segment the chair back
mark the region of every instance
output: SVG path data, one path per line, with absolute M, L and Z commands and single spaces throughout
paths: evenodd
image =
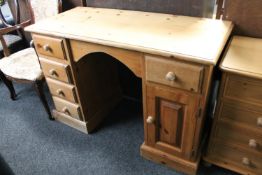
M 32 14 L 32 18 L 33 22 L 37 22 L 38 21 L 46 18 L 57 14 L 61 12 L 61 0 L 27 0 L 31 2 L 30 3 Z

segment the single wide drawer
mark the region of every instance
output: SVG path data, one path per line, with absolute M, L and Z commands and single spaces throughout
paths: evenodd
M 45 36 L 37 35 L 33 35 L 34 44 L 36 49 L 38 53 L 38 54 L 43 55 L 54 57 L 60 59 L 66 59 L 65 49 L 64 46 L 63 39 L 58 38 L 54 38 Z
M 80 106 L 76 104 L 72 103 L 57 97 L 53 96 L 54 103 L 57 111 L 58 111 L 74 118 L 79 120 L 81 119 L 81 115 Z
M 252 128 L 256 128 L 258 130 L 262 132 L 262 108 L 258 106 L 233 100 L 223 99 L 222 102 L 220 109 L 220 113 L 219 114 L 221 119 L 225 120 L 229 120 L 233 123 L 239 123 L 248 126 Z
M 221 140 L 222 142 L 235 144 L 240 145 L 251 151 L 258 153 L 260 153 L 262 157 L 262 132 L 258 132 L 252 128 L 243 126 L 237 123 L 231 123 L 227 121 L 219 121 L 217 127 L 216 125 L 216 129 L 215 133 L 216 133 L 215 137 Z
M 69 83 L 71 83 L 71 78 L 70 69 L 69 65 L 64 64 L 52 61 L 47 59 L 41 58 L 40 59 L 41 66 L 45 76 L 46 76 L 62 81 Z
M 201 88 L 204 70 L 204 66 L 193 65 L 186 63 L 159 58 L 148 56 L 146 56 L 146 80 L 170 86 L 179 88 L 184 89 L 195 92 L 200 92 Z
M 240 101 L 249 102 L 258 103 L 262 105 L 262 81 L 257 80 L 249 78 L 246 78 L 234 75 L 229 75 L 227 78 L 225 87 L 224 96 L 229 98 L 233 98 Z
M 66 100 L 74 102 L 78 102 L 77 99 L 76 95 L 75 86 L 58 81 L 48 78 L 46 78 L 47 83 L 50 91 L 52 95 L 57 96 Z
M 261 174 L 262 170 L 262 159 L 261 154 L 252 154 L 245 151 L 245 150 L 238 147 L 221 144 L 217 142 L 215 142 L 211 153 L 210 152 L 210 157 L 214 157 L 214 158 L 219 160 L 230 166 L 238 169 L 244 174 L 257 174 L 257 175 Z

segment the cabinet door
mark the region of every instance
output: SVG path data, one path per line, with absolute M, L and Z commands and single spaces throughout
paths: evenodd
M 193 147 L 194 134 L 196 122 L 196 111 L 198 111 L 198 96 L 193 94 L 178 90 L 173 90 L 147 85 L 147 116 L 145 116 L 146 144 L 150 146 L 170 154 L 176 156 L 187 159 L 190 159 L 193 153 L 192 147 Z

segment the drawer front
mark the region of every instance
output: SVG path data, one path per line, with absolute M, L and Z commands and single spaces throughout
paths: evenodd
M 57 97 L 53 96 L 54 103 L 57 111 L 58 111 L 74 118 L 80 120 L 81 116 L 80 106 L 76 104 L 69 102 Z
M 64 46 L 63 39 L 48 37 L 47 36 L 33 35 L 33 38 L 36 50 L 37 50 L 38 54 L 43 55 L 54 57 L 60 59 L 66 59 L 66 56 Z
M 200 92 L 201 88 L 204 70 L 204 66 L 193 65 L 185 63 L 174 61 L 168 60 L 161 58 L 157 58 L 149 56 L 146 56 L 146 80 L 170 86 L 179 88 L 184 89 L 195 92 Z
M 71 78 L 69 65 L 64 64 L 56 62 L 42 58 L 40 58 L 40 60 L 41 66 L 45 76 L 50 77 L 54 79 L 56 79 L 64 82 L 71 83 Z
M 222 103 L 220 113 L 219 115 L 221 119 L 229 120 L 233 122 L 237 122 L 244 125 L 254 128 L 262 132 L 262 108 L 258 106 L 253 105 L 240 102 L 236 101 L 224 100 L 222 100 Z
M 262 156 L 262 132 L 257 132 L 251 128 L 247 127 L 234 123 L 230 123 L 226 121 L 219 121 L 217 127 L 216 125 L 215 137 L 221 140 L 222 142 L 235 144 L 240 145 L 245 148 L 256 153 L 260 153 Z
M 68 84 L 58 81 L 48 78 L 46 78 L 47 83 L 50 91 L 52 95 L 57 96 L 66 100 L 74 102 L 77 102 L 77 100 L 75 88 L 73 85 Z
M 249 153 L 242 149 L 238 147 L 231 146 L 222 144 L 218 142 L 214 142 L 210 156 L 223 162 L 226 164 L 234 167 L 241 170 L 242 173 L 249 174 L 257 174 L 257 175 L 261 174 L 262 170 L 262 159 L 261 155 L 258 155 Z
M 253 79 L 249 78 L 245 78 L 234 75 L 230 75 L 227 77 L 226 84 L 224 94 L 224 96 L 229 98 L 233 98 L 240 101 L 249 102 L 258 103 L 262 105 L 262 81 L 260 81 Z

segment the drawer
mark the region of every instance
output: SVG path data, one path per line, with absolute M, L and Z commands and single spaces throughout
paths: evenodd
M 47 59 L 42 58 L 38 59 L 40 60 L 41 66 L 45 76 L 51 77 L 51 78 L 59 80 L 64 82 L 71 83 L 71 78 L 70 69 L 69 65 L 64 64 L 52 61 Z
M 226 165 L 231 167 L 234 169 L 238 169 L 241 173 L 246 174 L 254 174 L 261 175 L 262 169 L 262 159 L 261 155 L 253 154 L 246 152 L 246 150 L 242 149 L 241 148 L 222 144 L 218 142 L 214 142 L 212 149 L 210 153 L 210 157 L 221 161 Z
M 204 70 L 204 66 L 193 65 L 176 61 L 167 60 L 162 58 L 158 58 L 149 56 L 146 56 L 146 80 L 170 86 L 179 88 L 184 89 L 195 92 L 200 92 L 201 88 Z
M 72 117 L 76 119 L 80 119 L 81 117 L 81 115 L 80 106 L 76 104 L 72 103 L 57 97 L 53 96 L 53 98 L 56 110 L 67 115 Z
M 256 153 L 260 153 L 262 156 L 262 132 L 257 132 L 252 128 L 246 127 L 237 123 L 230 123 L 227 121 L 219 121 L 216 127 L 215 133 L 215 137 L 226 143 L 230 143 L 240 145 L 245 148 Z
M 258 106 L 240 102 L 238 101 L 231 100 L 227 100 L 223 99 L 222 101 L 221 108 L 219 113 L 219 117 L 222 119 L 229 120 L 232 122 L 237 122 L 250 127 L 252 128 L 256 128 L 256 129 L 261 131 L 262 133 L 262 108 Z
M 227 78 L 225 87 L 224 96 L 229 98 L 233 98 L 240 101 L 255 103 L 258 103 L 262 105 L 262 81 L 254 80 L 256 79 L 246 78 L 234 75 L 229 75 Z
M 66 100 L 74 102 L 77 102 L 77 100 L 75 86 L 58 81 L 48 78 L 46 78 L 47 83 L 50 91 L 52 95 L 57 96 Z
M 60 59 L 66 59 L 65 49 L 64 46 L 63 39 L 58 38 L 46 37 L 48 36 L 33 35 L 34 44 L 36 49 L 38 53 L 38 54 L 43 55 L 54 57 Z

